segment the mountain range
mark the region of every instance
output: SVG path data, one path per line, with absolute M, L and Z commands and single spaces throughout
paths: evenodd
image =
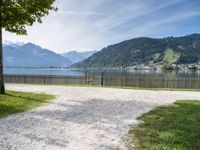
M 4 66 L 9 67 L 68 67 L 73 64 L 81 61 L 87 58 L 96 52 L 97 51 L 80 52 L 72 51 L 62 54 L 58 54 L 52 51 L 41 47 L 32 43 L 25 43 L 27 44 L 21 43 L 14 44 L 11 42 L 5 42 L 4 47 L 3 45 L 4 62 Z
M 182 64 L 187 64 L 200 63 L 200 34 L 193 34 L 180 37 L 154 38 L 142 37 L 124 41 L 120 43 L 108 46 L 99 51 L 94 51 L 82 52 L 72 51 L 62 54 L 58 54 L 47 49 L 41 47 L 32 43 L 22 44 L 23 43 L 16 44 L 8 43 L 4 44 L 3 48 L 4 58 L 4 66 L 11 67 L 68 67 L 72 65 L 72 67 L 83 68 L 111 67 L 126 66 L 130 66 L 142 64 L 149 65 L 159 65 Z
M 150 65 L 160 65 L 181 64 L 185 64 L 200 63 L 200 34 L 192 34 L 180 37 L 171 37 L 163 38 L 157 39 L 159 38 L 154 38 L 142 37 L 124 41 L 120 43 L 108 46 L 104 48 L 100 51 L 94 54 L 81 62 L 72 65 L 73 67 L 82 68 L 108 67 L 129 66 L 141 64 Z
M 86 59 L 98 51 L 89 51 L 83 52 L 73 51 L 69 51 L 71 52 L 62 53 L 61 55 L 69 59 L 73 64 L 76 63 L 80 62 Z
M 39 46 L 36 45 L 31 43 L 26 43 L 28 44 L 17 45 L 19 44 L 6 44 L 3 46 L 4 62 L 4 66 L 11 67 L 66 67 L 71 65 L 72 63 L 70 60 L 66 58 L 47 49 L 44 49 Z

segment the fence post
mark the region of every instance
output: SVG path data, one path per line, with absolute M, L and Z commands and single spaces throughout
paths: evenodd
M 26 79 L 26 75 L 24 75 L 24 83 L 26 84 L 27 83 Z
M 125 86 L 127 86 L 127 78 L 128 74 L 126 69 L 126 77 Z
M 105 72 L 101 73 L 101 86 L 103 86 L 104 78 L 104 73 Z
M 87 83 L 87 70 L 85 73 L 85 86 Z
M 44 74 L 44 86 L 46 83 L 46 79 Z

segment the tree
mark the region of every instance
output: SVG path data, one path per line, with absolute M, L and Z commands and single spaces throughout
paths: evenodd
M 47 15 L 48 15 L 51 10 L 55 11 L 58 9 L 53 6 L 53 4 L 55 0 L 0 0 L 0 94 L 5 94 L 5 90 L 3 76 L 3 56 L 2 29 L 4 29 L 9 32 L 15 33 L 18 35 L 25 35 L 27 34 L 26 27 L 28 26 L 32 26 L 34 22 L 42 23 L 42 22 L 41 18 Z

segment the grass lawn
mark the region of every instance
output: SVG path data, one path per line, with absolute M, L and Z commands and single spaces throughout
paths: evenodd
M 80 87 L 92 87 L 97 88 L 95 87 L 102 88 L 111 88 L 122 89 L 126 89 L 139 90 L 143 90 L 158 91 L 184 91 L 199 92 L 200 90 L 200 89 L 189 89 L 173 88 L 150 88 L 136 87 L 120 86 L 102 86 L 104 87 L 96 85 L 92 85 L 76 84 L 49 84 L 49 86 L 65 86 Z M 44 84 L 40 84 L 38 85 L 42 85 Z M 45 84 L 44 86 L 46 86 Z
M 170 106 L 163 107 L 159 107 L 145 114 L 138 118 L 142 123 L 135 127 L 131 127 L 128 134 L 131 138 L 131 143 L 127 145 L 131 145 L 132 143 L 136 146 L 136 150 L 200 150 L 200 101 L 178 101 Z
M 111 87 L 107 86 L 109 88 L 117 88 L 126 89 L 139 90 L 143 90 L 158 91 L 188 91 L 195 92 L 193 91 L 197 92 L 200 91 L 200 89 L 188 89 L 174 88 L 150 88 L 136 87 L 132 87 L 118 86 L 109 86 Z
M 55 98 L 53 95 L 41 94 L 27 93 L 19 92 L 7 91 L 5 95 L 0 95 L 0 118 L 11 114 L 25 111 L 31 109 L 35 108 L 45 103 L 46 103 Z

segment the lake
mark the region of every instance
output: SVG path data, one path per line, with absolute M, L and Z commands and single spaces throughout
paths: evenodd
M 86 71 L 90 71 L 94 73 L 95 76 L 100 76 L 102 72 L 103 72 L 108 75 L 117 76 L 125 75 L 130 76 L 155 76 L 174 77 L 196 77 L 196 78 L 200 77 L 200 70 L 194 71 L 163 71 L 145 70 L 136 70 L 132 72 L 123 71 L 117 70 L 109 70 L 95 69 L 91 70 L 79 69 L 72 69 L 54 68 L 35 68 L 37 69 L 29 68 L 5 68 L 4 71 L 5 74 L 23 74 L 42 75 L 57 75 L 76 76 L 84 76 Z

